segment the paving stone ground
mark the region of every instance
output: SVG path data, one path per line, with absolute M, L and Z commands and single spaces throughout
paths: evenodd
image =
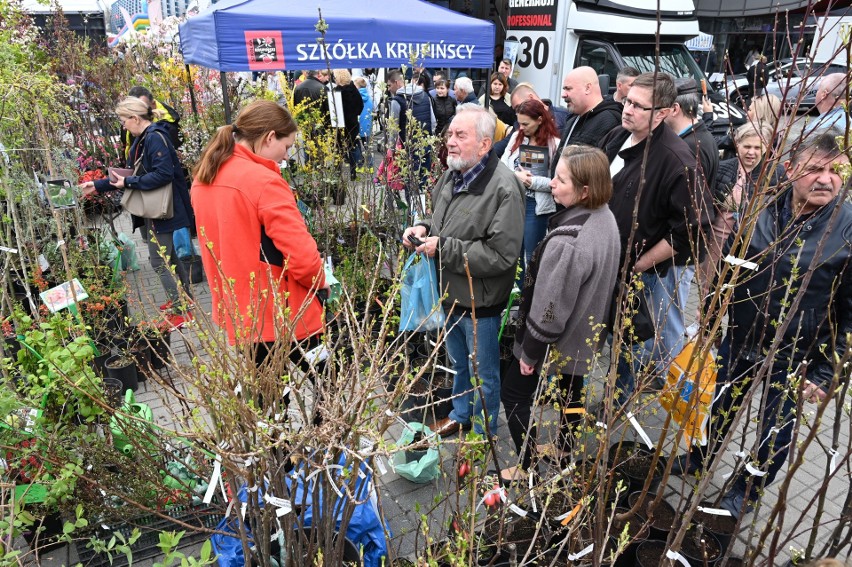
M 453 486 L 455 443 L 447 442 L 441 445 L 442 467 L 447 474 L 433 483 L 418 485 L 401 478 L 391 471 L 376 478 L 380 501 L 387 521 L 393 535 L 388 543 L 396 556 L 409 556 L 414 550 L 423 548 L 422 517 L 427 515 L 432 537 L 439 537 L 446 522 L 446 506 L 428 515 L 436 499 L 451 493 Z M 792 541 L 781 546 L 785 558 L 790 546 L 803 548 L 811 537 L 816 507 L 814 500 L 815 491 L 826 476 L 828 434 L 833 424 L 830 416 L 823 425 L 819 444 L 813 443 L 806 453 L 801 469 L 795 476 L 787 493 L 786 509 L 775 524 L 784 526 L 783 533 L 795 532 Z M 150 267 L 145 246 L 138 233 L 134 234 L 141 270 L 130 275 L 131 285 L 141 304 L 152 310 L 166 300 L 156 275 Z M 841 514 L 841 508 L 849 490 L 849 464 L 847 456 L 826 494 L 822 523 L 815 531 L 817 540 L 823 543 L 829 536 Z M 768 514 L 777 497 L 777 491 L 785 477 L 783 469 L 774 486 L 769 488 L 764 499 L 767 504 L 745 519 L 742 532 L 733 545 L 735 555 L 742 554 L 748 542 L 758 542 L 768 520 Z M 142 383 L 137 395 L 138 400 L 151 406 L 157 419 L 165 424 L 169 419 L 168 401 L 155 382 Z M 654 400 L 653 394 L 649 394 L 649 404 L 638 416 L 652 440 L 656 441 L 660 434 L 665 415 Z M 672 478 L 666 488 L 667 501 L 681 508 L 693 490 L 694 481 Z M 178 364 L 189 363 L 188 346 L 193 339 L 191 329 L 175 335 L 171 344 Z M 513 450 L 502 413 L 498 432 L 500 456 L 511 459 Z M 44 565 L 60 565 L 76 561 L 74 553 L 61 550 L 41 558 Z M 211 298 L 205 282 L 194 287 L 198 308 L 209 311 Z M 631 427 L 623 423 L 612 434 L 614 438 L 623 432 L 626 439 L 635 440 L 639 437 Z M 848 414 L 844 414 L 841 447 L 848 446 Z M 722 481 L 714 480 L 706 498 L 713 498 L 718 494 Z M 130 234 L 129 219 L 125 216 L 118 221 L 119 229 Z M 399 434 L 400 427 L 394 427 L 389 433 L 389 438 Z M 726 459 L 723 464 L 729 471 L 733 461 Z M 601 365 L 608 365 L 608 359 L 603 355 Z M 139 564 L 150 565 L 151 560 Z M 795 531 L 789 527 L 797 524 Z

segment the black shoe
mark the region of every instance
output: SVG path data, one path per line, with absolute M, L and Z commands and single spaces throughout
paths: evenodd
M 745 493 L 741 488 L 734 486 L 724 496 L 720 502 L 719 506 L 724 509 L 730 512 L 734 519 L 739 520 L 742 513 L 749 514 L 754 510 L 754 506 L 751 501 L 747 501 Z
M 673 462 L 670 474 L 674 476 L 692 475 L 701 471 L 702 468 L 700 464 L 695 462 L 690 452 L 685 454 L 678 455 Z

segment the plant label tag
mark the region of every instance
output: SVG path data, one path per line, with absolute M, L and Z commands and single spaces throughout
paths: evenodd
M 628 420 L 635 429 L 645 444 L 652 450 L 655 448 L 650 438 L 631 412 L 627 413 Z
M 0 251 L 16 254 L 19 252 L 16 248 L 12 248 L 3 246 L 0 246 Z
M 292 503 L 288 500 L 265 494 L 264 497 L 265 501 L 271 505 L 277 508 L 276 512 L 276 516 L 280 517 L 292 511 Z
M 571 561 L 575 561 L 591 553 L 594 548 L 594 544 L 591 544 L 579 552 L 575 554 L 569 554 L 567 558 Z
M 691 567 L 691 566 L 687 559 L 682 555 L 678 552 L 673 551 L 670 549 L 666 551 L 666 557 L 671 560 L 680 562 L 684 567 Z
M 375 462 L 379 472 L 380 476 L 382 476 L 386 474 L 387 473 L 387 469 L 381 456 L 376 456 L 375 458 Z
M 315 364 L 327 360 L 329 355 L 329 352 L 325 345 L 320 345 L 305 353 L 306 360 L 311 364 Z
M 732 516 L 731 512 L 725 509 L 719 508 L 715 508 L 698 506 L 697 509 L 699 511 L 708 514 L 722 516 Z
M 70 306 L 89 297 L 87 292 L 76 277 L 73 280 L 65 282 L 55 287 L 40 293 L 40 297 L 49 310 L 53 313 Z
M 42 272 L 46 272 L 50 270 L 50 265 L 46 258 L 42 253 L 37 258 L 38 265 Z
M 527 511 L 519 507 L 513 503 L 508 506 L 509 510 L 513 512 L 515 514 L 521 517 L 526 517 L 527 515 Z
M 729 255 L 725 257 L 724 261 L 734 266 L 740 266 L 746 269 L 757 271 L 759 267 L 756 263 L 739 258 L 732 255 Z

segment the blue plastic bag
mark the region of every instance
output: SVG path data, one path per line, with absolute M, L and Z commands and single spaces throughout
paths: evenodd
M 347 466 L 346 456 L 342 455 L 337 468 L 333 468 L 335 481 L 338 485 L 347 484 L 357 503 L 347 524 L 346 537 L 363 550 L 364 567 L 381 567 L 386 561 L 388 550 L 385 534 L 391 535 L 390 529 L 384 524 L 378 512 L 376 496 L 372 483 L 372 472 L 362 463 L 358 475 L 344 474 L 342 468 Z M 246 563 L 239 535 L 239 521 L 233 516 L 224 519 L 216 526 L 218 531 L 235 534 L 231 536 L 215 534 L 210 539 L 219 567 L 243 567 Z M 296 470 L 295 477 L 289 474 L 286 479 L 291 494 L 285 495 L 291 502 L 305 506 L 301 516 L 297 521 L 305 528 L 309 528 L 314 517 L 313 500 L 310 496 L 306 497 L 304 472 Z M 336 517 L 336 525 L 339 530 L 346 496 L 336 498 L 333 512 Z M 307 494 L 311 494 L 317 485 L 309 474 L 307 482 Z M 248 500 L 245 486 L 238 492 L 238 502 L 244 502 Z M 323 494 L 320 489 L 319 502 L 322 502 Z M 251 538 L 251 534 L 248 524 L 245 528 Z M 348 468 L 352 469 L 352 464 L 348 463 Z
M 445 315 L 439 301 L 438 282 L 434 259 L 422 254 L 414 253 L 406 262 L 403 268 L 401 295 L 400 331 L 432 331 L 442 328 L 445 323 Z
M 193 249 L 189 227 L 185 227 L 174 231 L 173 234 L 173 244 L 178 258 L 185 258 L 193 256 Z

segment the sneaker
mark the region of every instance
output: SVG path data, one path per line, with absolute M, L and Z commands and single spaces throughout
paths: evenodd
M 191 312 L 171 314 L 165 316 L 166 321 L 173 329 L 177 329 L 181 328 L 194 319 L 194 317 Z
M 754 506 L 752 502 L 746 500 L 745 491 L 734 485 L 724 496 L 720 502 L 719 507 L 724 509 L 731 513 L 731 515 L 738 521 L 742 513 L 749 514 L 754 510 Z
M 167 311 L 173 308 L 173 303 L 170 299 L 168 302 L 159 306 L 159 310 L 162 311 Z

